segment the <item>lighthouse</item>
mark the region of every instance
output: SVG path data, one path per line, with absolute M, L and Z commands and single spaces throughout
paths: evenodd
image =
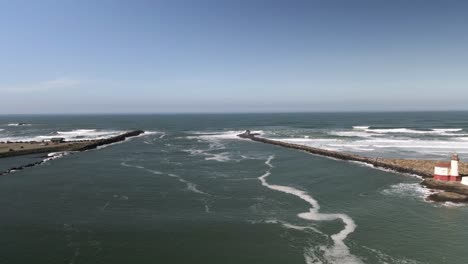
M 457 154 L 453 154 L 451 160 L 450 178 L 451 181 L 455 181 L 456 178 L 454 177 L 458 177 L 459 179 L 459 158 Z
M 450 162 L 440 162 L 436 163 L 434 170 L 434 179 L 444 181 L 453 181 L 458 182 L 462 180 L 462 176 L 460 178 L 458 166 L 459 168 L 459 158 L 457 154 L 453 154 Z

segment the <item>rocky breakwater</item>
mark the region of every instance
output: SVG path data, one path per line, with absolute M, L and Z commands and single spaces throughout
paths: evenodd
M 431 195 L 427 198 L 433 201 L 442 202 L 448 201 L 455 202 L 468 202 L 468 187 L 457 182 L 445 182 L 432 179 L 433 175 L 433 169 L 436 161 L 426 160 L 387 159 L 383 158 L 373 158 L 361 156 L 353 154 L 334 151 L 278 141 L 260 137 L 256 134 L 250 133 L 250 130 L 238 135 L 241 138 L 249 139 L 253 141 L 304 151 L 312 154 L 344 160 L 366 163 L 378 168 L 388 169 L 396 172 L 417 175 L 425 178 L 421 183 L 422 185 L 432 189 L 443 190 L 443 192 L 438 192 Z M 468 164 L 464 164 L 462 163 L 460 167 L 462 173 L 468 173 Z
M 77 149 L 75 150 L 78 151 L 82 151 L 94 149 L 104 145 L 107 145 L 123 141 L 127 139 L 128 138 L 138 136 L 144 133 L 144 131 L 142 130 L 135 130 L 133 131 L 127 132 L 116 136 L 104 139 L 98 140 L 96 140 L 93 142 Z
M 460 203 L 461 202 L 468 202 L 468 186 L 461 184 L 458 182 L 453 182 L 441 181 L 429 178 L 423 180 L 422 185 L 428 188 L 439 190 L 442 190 L 442 192 L 437 192 L 429 195 L 428 199 L 439 202 L 445 202 L 447 201 Z
M 402 173 L 415 174 L 424 177 L 433 177 L 430 173 L 421 169 L 403 166 L 393 160 L 389 160 L 382 158 L 371 158 L 348 153 L 333 151 L 301 145 L 289 143 L 258 137 L 257 135 L 249 133 L 247 132 L 238 135 L 239 137 L 249 139 L 258 142 L 281 146 L 283 147 L 301 150 L 312 154 L 329 157 L 342 160 L 361 162 L 372 165 L 376 167 L 387 169 Z
M 36 162 L 20 166 L 14 167 L 0 173 L 0 175 L 5 175 L 17 171 L 36 166 L 42 164 L 47 161 L 63 155 L 64 154 L 56 153 L 55 154 L 52 152 L 60 152 L 64 153 L 69 152 L 78 152 L 95 149 L 101 146 L 107 145 L 123 141 L 128 138 L 138 136 L 145 132 L 142 130 L 134 130 L 112 137 L 104 139 L 97 140 L 83 141 L 65 142 L 54 145 L 43 146 L 43 145 L 36 142 L 35 145 L 27 146 L 29 148 L 0 153 L 0 158 L 5 157 L 43 153 L 50 153 L 54 155 L 44 155 L 44 159 Z M 24 145 L 29 143 L 5 143 L 8 144 L 20 144 Z

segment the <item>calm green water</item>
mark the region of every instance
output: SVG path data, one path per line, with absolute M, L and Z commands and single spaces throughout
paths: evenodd
M 452 113 L 271 114 L 255 115 L 168 115 L 78 116 L 0 116 L 0 140 L 25 140 L 62 136 L 68 139 L 105 137 L 124 130 L 143 129 L 148 132 L 143 136 L 100 149 L 69 155 L 47 162 L 43 165 L 0 177 L 1 208 L 0 227 L 0 263 L 256 263 L 468 263 L 468 254 L 465 245 L 468 241 L 468 206 L 428 203 L 424 198 L 430 192 L 418 186 L 418 177 L 377 170 L 358 164 L 319 157 L 293 150 L 237 139 L 235 134 L 245 129 L 257 130 L 267 137 L 364 155 L 433 158 L 445 159 L 454 150 L 464 159 L 468 159 L 468 112 Z M 37 155 L 0 160 L 0 170 L 43 157 Z M 14 126 L 15 123 L 29 123 L 25 126 Z

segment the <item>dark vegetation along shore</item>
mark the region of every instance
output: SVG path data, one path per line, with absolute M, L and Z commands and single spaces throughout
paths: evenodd
M 45 153 L 62 152 L 79 152 L 98 148 L 98 147 L 123 141 L 128 138 L 140 135 L 145 132 L 141 130 L 134 130 L 109 138 L 96 140 L 76 141 L 70 141 L 55 143 L 50 143 L 46 145 L 41 142 L 18 142 L 0 143 L 0 158 L 12 157 L 17 156 Z M 8 174 L 9 173 L 38 165 L 44 163 L 47 159 L 16 167 L 14 167 L 0 173 L 0 175 Z
M 468 202 L 468 187 L 457 182 L 448 182 L 438 181 L 433 179 L 433 173 L 434 167 L 437 161 L 431 160 L 390 159 L 382 158 L 373 158 L 361 156 L 353 154 L 334 151 L 278 141 L 260 137 L 256 134 L 246 131 L 245 133 L 238 135 L 239 137 L 252 140 L 253 141 L 285 147 L 304 151 L 312 154 L 329 157 L 337 159 L 366 163 L 378 168 L 388 169 L 396 172 L 417 175 L 423 177 L 424 179 L 421 183 L 422 185 L 435 190 L 441 190 L 441 192 L 435 192 L 428 197 L 429 200 L 440 202 L 450 201 L 455 202 Z M 468 175 L 468 164 L 461 162 L 459 167 L 461 175 Z

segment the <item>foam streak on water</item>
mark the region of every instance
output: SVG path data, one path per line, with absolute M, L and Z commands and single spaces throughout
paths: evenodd
M 309 210 L 309 212 L 300 213 L 298 216 L 303 219 L 313 221 L 325 221 L 342 220 L 345 226 L 340 232 L 331 236 L 334 243 L 334 245 L 330 247 L 321 246 L 321 249 L 324 253 L 324 258 L 331 263 L 363 263 L 360 259 L 350 253 L 348 248 L 344 242 L 347 236 L 356 229 L 356 225 L 352 219 L 347 214 L 329 214 L 319 213 L 320 205 L 315 199 L 305 192 L 292 187 L 269 184 L 266 179 L 271 175 L 271 171 L 274 167 L 271 163 L 275 156 L 270 156 L 265 163 L 269 168 L 265 173 L 258 178 L 261 181 L 262 185 L 270 189 L 278 191 L 296 196 L 310 204 L 312 206 Z M 319 259 L 315 254 L 313 249 L 310 249 L 305 252 L 305 258 L 308 263 L 316 263 Z
M 188 190 L 195 193 L 202 194 L 208 194 L 198 189 L 196 184 L 187 180 L 186 180 L 182 177 L 178 175 L 169 173 L 169 174 L 164 173 L 156 170 L 148 169 L 142 166 L 136 165 L 132 165 L 125 162 L 121 162 L 121 165 L 125 167 L 137 168 L 138 169 L 144 170 L 150 173 L 158 175 L 166 175 L 172 178 L 176 179 L 180 182 L 186 185 L 187 190 Z

